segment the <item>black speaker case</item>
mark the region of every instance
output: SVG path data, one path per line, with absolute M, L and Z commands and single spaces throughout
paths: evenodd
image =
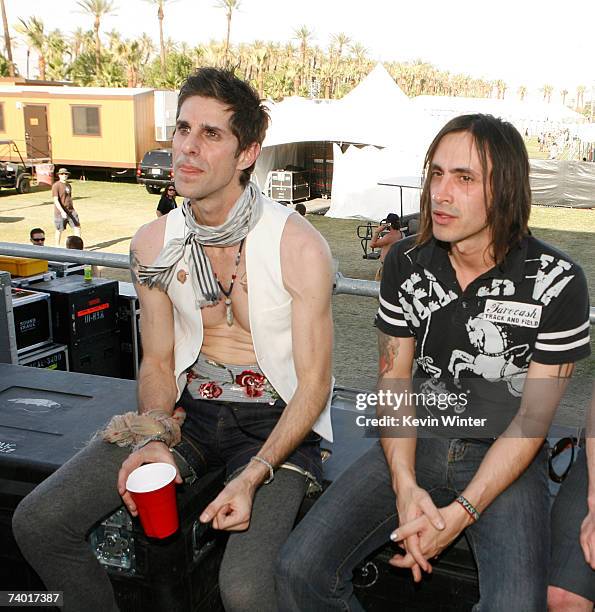
M 116 329 L 118 282 L 94 277 L 90 282 L 78 275 L 71 275 L 48 282 L 35 284 L 35 289 L 49 294 L 51 298 L 52 321 L 54 340 L 69 345 Z

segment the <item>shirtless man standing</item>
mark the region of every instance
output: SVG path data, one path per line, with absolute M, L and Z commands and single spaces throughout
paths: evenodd
M 180 93 L 173 153 L 176 191 L 186 199 L 181 207 L 139 229 L 131 244 L 131 268 L 141 305 L 143 357 L 138 384 L 138 412 L 145 416 L 157 415 L 168 424 L 163 433 L 135 441 L 134 450 L 96 440 L 43 483 L 16 510 L 12 526 L 22 551 L 50 589 L 64 591 L 65 610 L 117 610 L 111 585 L 84 538 L 92 525 L 124 502 L 134 516 L 137 510 L 125 487 L 128 474 L 143 463 L 160 461 L 175 464 L 179 452 L 194 449 L 194 464 L 200 472 L 225 465 L 228 481 L 218 497 L 201 513 L 200 520 L 231 532 L 220 572 L 220 589 L 226 610 L 276 610 L 273 578 L 277 553 L 290 532 L 304 494 L 320 477 L 319 435 L 331 437 L 328 405 L 331 387 L 332 321 L 331 315 L 332 269 L 328 244 L 301 216 L 263 197 L 249 180 L 268 124 L 268 116 L 252 88 L 226 71 L 204 67 L 188 78 Z M 175 406 L 186 410 L 180 441 L 171 426 Z

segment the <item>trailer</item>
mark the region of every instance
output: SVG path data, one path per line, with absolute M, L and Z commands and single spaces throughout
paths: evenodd
M 33 165 L 51 162 L 55 165 L 88 168 L 103 168 L 117 170 L 135 169 L 147 150 L 170 145 L 175 119 L 175 104 L 176 92 L 162 92 L 147 88 L 116 88 L 26 85 L 0 86 L 0 136 L 14 141 L 23 153 L 23 158 Z

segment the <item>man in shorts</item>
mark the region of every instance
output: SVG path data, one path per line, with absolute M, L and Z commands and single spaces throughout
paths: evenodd
M 72 196 L 72 188 L 68 180 L 70 173 L 66 168 L 60 168 L 58 172 L 59 180 L 54 183 L 52 187 L 52 193 L 54 205 L 55 246 L 59 246 L 62 233 L 69 224 L 75 235 L 80 236 L 80 222 L 79 217 L 73 205 Z

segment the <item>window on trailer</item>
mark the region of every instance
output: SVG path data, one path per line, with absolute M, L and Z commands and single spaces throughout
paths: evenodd
M 73 135 L 85 135 L 100 136 L 99 106 L 72 106 L 72 117 Z

